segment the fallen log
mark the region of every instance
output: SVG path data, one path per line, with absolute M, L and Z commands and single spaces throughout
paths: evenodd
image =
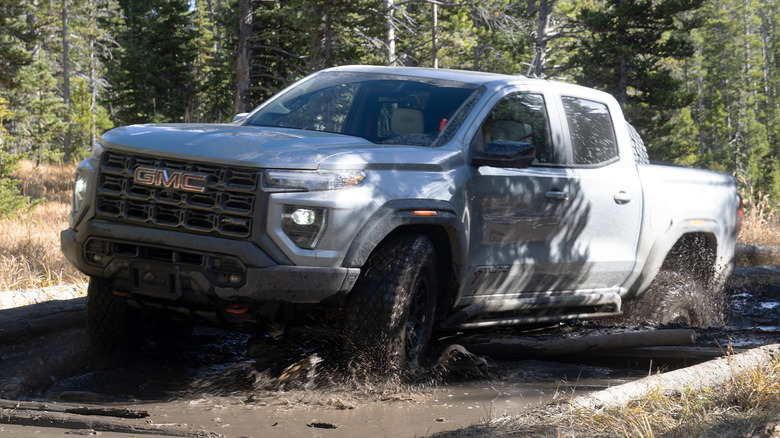
M 102 416 L 122 418 L 130 418 L 137 419 L 149 417 L 148 411 L 140 410 L 132 410 L 125 407 L 109 407 L 69 404 L 37 402 L 10 400 L 0 399 L 0 409 L 36 411 L 69 413 L 73 414 Z
M 158 424 L 147 422 L 139 423 L 126 419 L 114 419 L 98 416 L 72 414 L 68 413 L 34 410 L 0 408 L 0 424 L 7 424 L 40 427 L 49 427 L 67 429 L 90 430 L 94 431 L 162 436 L 212 438 L 222 437 L 223 435 L 203 430 L 194 430 L 183 424 Z
M 674 329 L 670 330 L 659 330 L 636 332 L 629 332 L 561 339 L 522 337 L 507 339 L 492 339 L 487 342 L 461 342 L 469 351 L 478 355 L 509 359 L 529 357 L 538 358 L 580 354 L 599 351 L 620 350 L 635 348 L 663 346 L 691 345 L 695 342 L 696 334 L 693 329 Z
M 772 246 L 748 245 L 738 245 L 735 249 L 735 258 L 737 266 L 743 267 L 752 266 L 780 265 L 780 247 Z
M 79 326 L 85 326 L 85 317 L 86 297 L 67 300 L 53 300 L 16 308 L 4 309 L 0 311 L 0 344 L 10 344 L 48 333 L 56 332 Z
M 644 359 L 651 360 L 655 362 L 665 363 L 675 361 L 692 362 L 697 363 L 722 357 L 727 354 L 722 348 L 716 347 L 667 346 L 661 346 L 657 347 L 647 347 L 599 351 L 598 356 L 608 358 L 621 358 Z M 735 353 L 744 351 L 738 348 L 734 348 Z
M 761 367 L 770 365 L 772 361 L 780 359 L 780 344 L 772 344 L 689 367 L 669 372 L 646 377 L 639 380 L 586 395 L 575 397 L 570 403 L 575 407 L 593 409 L 597 410 L 612 407 L 624 406 L 631 401 L 643 398 L 652 392 L 657 391 L 663 395 L 669 395 L 678 394 L 685 390 L 699 390 L 716 387 L 724 384 L 738 375 Z
M 740 267 L 736 268 L 726 283 L 727 289 L 744 289 L 748 290 L 753 294 L 760 293 L 764 293 L 780 286 L 780 266 L 756 266 L 754 267 Z

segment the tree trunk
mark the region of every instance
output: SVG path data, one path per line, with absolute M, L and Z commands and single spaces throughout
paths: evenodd
M 438 4 L 434 3 L 432 5 L 432 60 L 433 58 L 432 64 L 433 68 L 438 68 L 438 37 L 437 33 L 438 27 Z
M 333 10 L 332 5 L 328 4 L 325 9 L 325 21 L 324 44 L 324 61 L 325 67 L 331 67 L 334 65 L 332 53 L 333 28 Z
M 385 20 L 386 29 L 385 44 L 387 56 L 387 61 L 389 66 L 397 65 L 397 62 L 395 48 L 395 35 L 393 17 L 395 8 L 394 5 L 394 0 L 384 0 Z
M 71 153 L 70 148 L 71 137 L 70 114 L 70 89 L 69 80 L 70 76 L 69 61 L 69 37 L 68 14 L 68 0 L 62 0 L 62 33 L 63 55 L 62 65 L 63 69 L 63 98 L 66 112 L 65 117 L 66 129 L 64 139 L 64 163 L 70 162 L 70 157 Z
M 545 65 L 545 56 L 547 48 L 548 35 L 547 32 L 549 25 L 551 11 L 555 0 L 539 0 L 539 7 L 537 24 L 536 49 L 535 62 L 533 66 L 533 72 L 536 77 L 543 77 Z
M 247 111 L 250 106 L 249 97 L 250 76 L 252 52 L 250 41 L 253 29 L 252 8 L 252 0 L 239 0 L 239 33 L 236 80 L 236 91 L 234 103 L 234 109 L 236 113 L 242 113 Z
M 90 134 L 90 151 L 93 150 L 97 141 L 97 115 L 96 117 L 98 87 L 96 77 L 96 68 L 97 57 L 95 52 L 96 36 L 90 32 L 88 46 L 89 54 L 89 80 L 90 102 L 90 122 L 89 126 Z M 89 15 L 88 22 L 93 23 L 96 21 L 94 0 L 89 0 Z

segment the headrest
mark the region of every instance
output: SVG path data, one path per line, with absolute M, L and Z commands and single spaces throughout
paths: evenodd
M 391 122 L 391 129 L 394 135 L 419 134 L 424 133 L 424 117 L 422 111 L 416 109 L 404 108 L 399 108 L 393 111 Z

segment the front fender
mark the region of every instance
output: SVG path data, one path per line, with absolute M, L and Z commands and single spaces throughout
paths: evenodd
M 399 200 L 388 202 L 377 210 L 358 233 L 349 248 L 344 259 L 343 266 L 349 268 L 362 266 L 376 247 L 389 235 L 394 231 L 402 227 L 426 226 L 438 226 L 450 230 L 460 229 L 455 208 L 449 202 L 436 200 Z

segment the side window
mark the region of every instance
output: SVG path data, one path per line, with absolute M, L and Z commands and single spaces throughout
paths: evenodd
M 484 122 L 473 143 L 478 151 L 484 151 L 485 146 L 491 142 L 498 140 L 506 140 L 533 144 L 536 149 L 536 158 L 535 163 L 555 163 L 547 114 L 543 96 L 539 94 L 520 93 L 506 96 L 495 106 Z
M 618 156 L 617 146 L 611 116 L 605 104 L 584 99 L 564 96 L 562 101 L 566 116 L 571 137 L 573 165 L 591 165 L 604 163 L 610 161 Z

